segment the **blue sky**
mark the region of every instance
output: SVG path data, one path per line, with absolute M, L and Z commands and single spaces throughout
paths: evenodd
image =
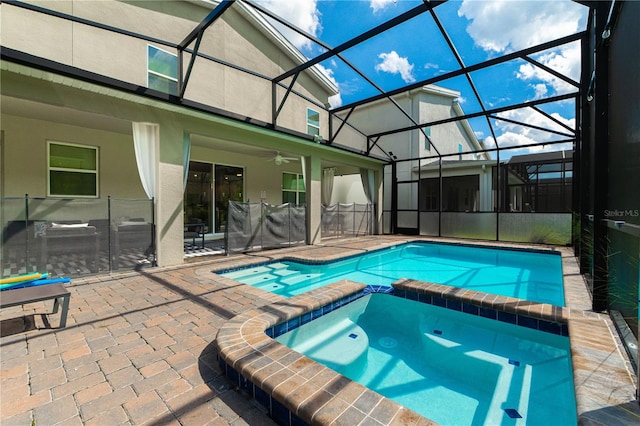
M 506 0 L 465 0 L 448 2 L 434 9 L 466 66 L 585 30 L 588 9 L 574 2 L 563 0 L 544 1 Z M 384 90 L 391 90 L 460 68 L 430 14 L 426 13 L 344 52 L 345 57 Z M 264 0 L 258 2 L 334 48 L 361 33 L 423 3 L 418 0 Z M 486 109 L 494 108 L 571 92 L 576 89 L 541 69 L 521 59 L 471 74 Z M 337 57 L 320 64 L 339 87 L 341 93 L 331 100 L 333 106 L 344 105 L 380 93 L 377 89 L 365 81 Z M 515 146 L 565 139 L 558 135 L 496 120 L 494 127 L 499 146 Z M 580 79 L 580 44 L 575 42 L 532 56 L 538 61 L 576 80 Z M 465 77 L 460 77 L 437 84 L 460 92 L 459 102 L 466 113 L 478 112 L 482 109 Z M 561 130 L 560 126 L 532 109 L 504 112 L 506 118 Z M 575 112 L 573 101 L 565 101 L 539 107 L 559 121 L 573 127 Z M 325 50 L 300 36 L 288 34 L 292 42 L 308 57 L 315 57 Z M 485 140 L 488 147 L 495 146 L 485 119 L 475 119 L 470 122 L 479 137 Z

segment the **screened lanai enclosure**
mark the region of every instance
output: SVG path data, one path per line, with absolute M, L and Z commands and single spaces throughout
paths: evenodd
M 3 62 L 24 65 L 189 110 L 223 118 L 304 143 L 305 148 L 353 154 L 375 160 L 380 165 L 370 181 L 382 183 L 379 192 L 362 184 L 367 206 L 358 222 L 367 224 L 350 235 L 385 233 L 573 246 L 591 294 L 594 311 L 609 311 L 630 342 L 637 338 L 640 243 L 640 94 L 640 60 L 638 53 L 640 1 L 570 1 L 546 22 L 491 22 L 506 38 L 515 25 L 527 28 L 530 38 L 495 45 L 477 38 L 470 43 L 465 34 L 473 35 L 480 20 L 470 5 L 444 1 L 409 1 L 387 2 L 393 14 L 374 14 L 365 31 L 356 31 L 349 18 L 355 2 L 336 2 L 335 8 L 345 8 L 342 22 L 334 22 L 320 34 L 294 25 L 261 2 L 250 0 L 211 1 L 210 10 L 185 38 L 175 39 L 156 34 L 140 34 L 130 22 L 99 23 L 38 5 L 13 1 L 2 2 L 25 13 L 35 13 L 162 46 L 177 58 L 178 69 L 168 94 L 131 84 L 2 46 Z M 270 73 L 258 71 L 253 58 L 234 57 L 205 44 L 207 31 L 214 31 L 230 12 L 265 22 L 303 51 L 293 66 Z M 262 229 L 270 239 L 284 238 L 287 243 L 311 243 L 308 227 L 315 210 L 324 236 L 339 235 L 340 215 L 329 208 L 291 205 L 264 214 L 264 205 L 231 204 L 225 218 L 247 217 L 252 208 L 260 221 L 255 229 Z M 232 103 L 210 106 L 189 90 L 192 76 L 206 72 L 219 76 L 228 69 L 241 74 L 260 94 L 254 111 L 242 110 Z M 310 70 L 322 72 L 341 90 L 324 104 L 310 98 L 301 88 Z M 307 132 L 294 131 L 283 118 L 293 99 L 302 99 L 314 106 L 307 110 Z M 237 241 L 233 228 L 246 233 L 246 222 L 232 222 L 226 227 L 228 241 Z M 546 25 L 565 18 L 574 23 L 558 31 L 547 31 Z M 427 53 L 421 65 L 408 62 L 408 53 Z M 157 226 L 151 210 L 145 212 L 144 223 Z M 551 2 L 536 2 L 536 8 L 545 9 Z M 323 138 L 319 131 L 322 122 L 328 129 Z M 254 112 L 265 105 L 267 112 Z M 159 11 L 166 2 L 156 2 Z M 9 238 L 5 225 L 3 241 Z

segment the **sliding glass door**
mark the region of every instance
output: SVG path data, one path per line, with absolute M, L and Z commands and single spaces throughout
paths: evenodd
M 189 170 L 186 189 L 184 193 L 184 219 L 185 223 L 205 223 L 205 232 L 211 232 L 213 223 L 213 216 L 212 212 L 213 204 L 213 164 L 191 161 L 189 163 Z
M 244 201 L 244 191 L 243 168 L 230 166 L 216 165 L 215 168 L 215 232 L 220 233 L 224 232 L 226 227 L 228 206 L 229 201 Z
M 205 223 L 205 233 L 221 233 L 225 231 L 228 205 L 229 201 L 243 201 L 244 191 L 243 168 L 192 161 L 190 161 L 187 185 L 184 195 L 184 223 Z

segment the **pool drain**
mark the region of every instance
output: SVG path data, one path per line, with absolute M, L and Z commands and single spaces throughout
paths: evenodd
M 394 338 L 389 336 L 384 336 L 379 339 L 378 342 L 379 343 L 381 347 L 388 349 L 394 348 L 398 345 L 398 341 Z

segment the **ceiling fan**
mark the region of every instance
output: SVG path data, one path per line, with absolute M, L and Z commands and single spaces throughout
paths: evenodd
M 274 161 L 275 164 L 278 165 L 289 163 L 291 161 L 299 161 L 299 158 L 293 157 L 284 157 L 280 154 L 279 150 L 276 155 L 268 160 L 266 161 Z

